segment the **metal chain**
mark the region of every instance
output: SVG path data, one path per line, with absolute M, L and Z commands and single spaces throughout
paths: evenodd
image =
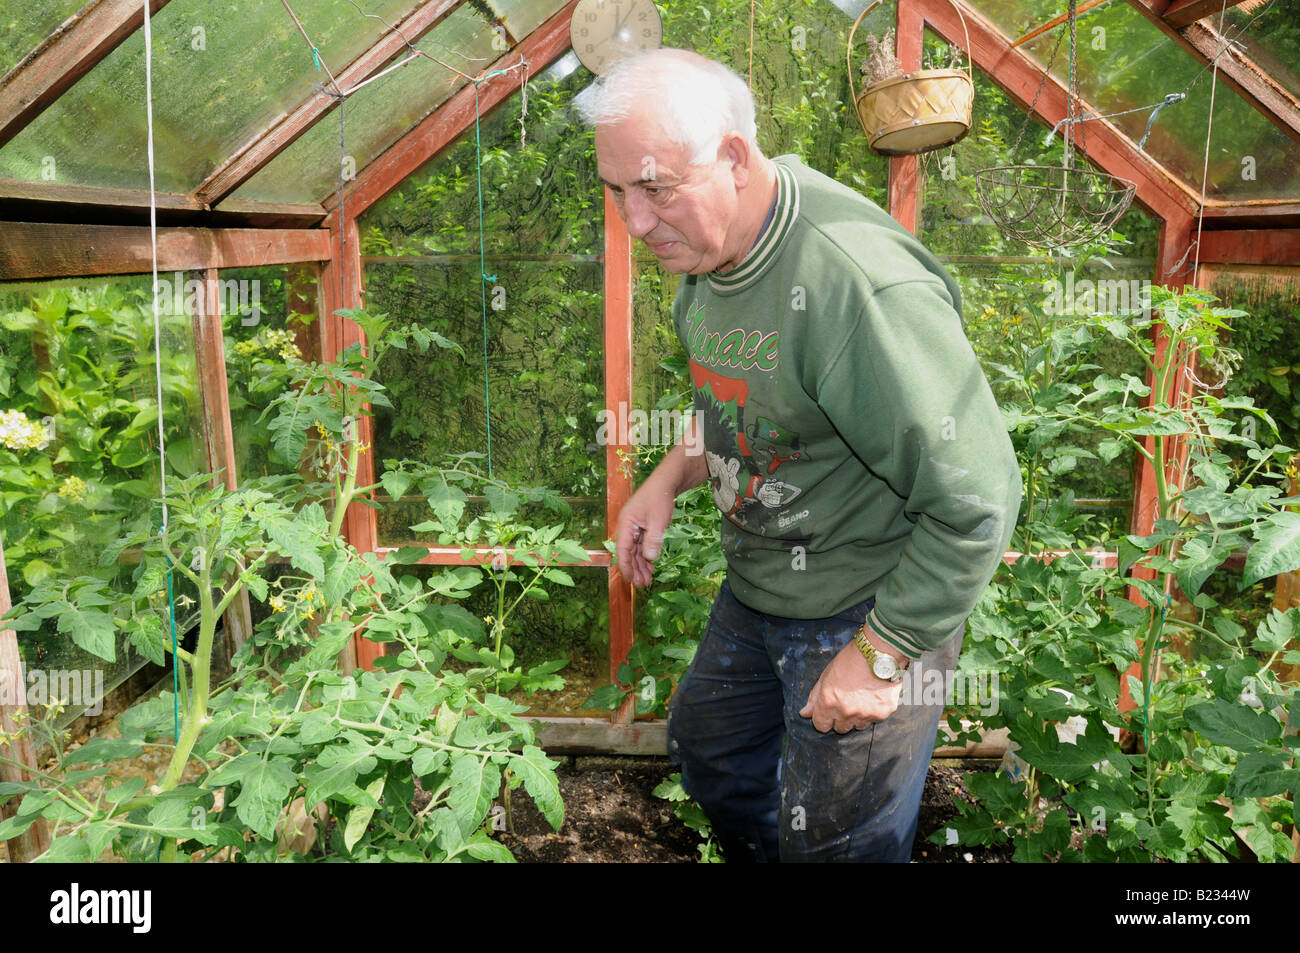
M 1077 58 L 1077 0 L 1069 0 L 1068 19 L 1070 46 L 1069 73 L 1069 86 L 1067 92 L 1067 126 L 1065 135 L 1064 168 L 1072 168 L 1074 147 L 1075 126 L 1080 124 L 1075 122 L 1075 108 L 1079 101 Z
M 1008 156 L 1013 163 L 1025 133 L 1032 121 L 1038 101 L 1049 77 L 1060 49 L 1061 43 L 1065 35 L 1062 30 L 1058 35 L 1050 57 L 1044 71 L 1038 88 L 1026 112 L 1016 139 Z

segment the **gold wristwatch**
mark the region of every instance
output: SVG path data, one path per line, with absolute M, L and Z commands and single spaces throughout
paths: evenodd
M 900 682 L 909 660 L 900 662 L 893 657 L 880 651 L 868 641 L 864 623 L 855 634 L 854 641 L 869 664 L 874 675 L 879 679 L 895 683 Z

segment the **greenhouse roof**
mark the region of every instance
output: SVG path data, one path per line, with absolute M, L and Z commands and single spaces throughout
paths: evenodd
M 151 0 L 157 189 L 164 220 L 202 224 L 314 225 L 337 203 L 338 184 L 359 174 L 490 67 L 517 64 L 533 34 L 548 31 L 547 62 L 563 54 L 573 3 L 562 0 L 208 0 Z M 1084 134 L 1103 125 L 1193 205 L 1235 213 L 1296 212 L 1300 188 L 1300 0 L 1082 0 L 1078 17 L 1078 79 L 1083 111 L 1099 117 L 1082 125 Z M 12 220 L 118 221 L 147 206 L 144 17 L 140 0 L 44 0 L 7 10 L 0 40 L 0 214 Z M 1048 63 L 1054 84 L 1065 88 L 1069 73 L 1063 0 L 961 0 L 973 54 L 1000 83 L 999 63 L 1023 56 L 1038 74 Z M 967 46 L 945 2 L 904 0 L 951 41 Z M 847 28 L 865 0 L 836 0 Z M 1149 124 L 1155 104 L 1184 93 Z M 1013 96 L 1032 102 L 1031 90 L 1009 89 Z M 894 18 L 892 1 L 872 16 Z M 342 124 L 337 89 L 344 91 Z M 529 62 L 536 73 L 549 63 Z

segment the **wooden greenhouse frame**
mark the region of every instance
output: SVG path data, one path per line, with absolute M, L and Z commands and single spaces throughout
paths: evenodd
M 192 193 L 157 195 L 159 270 L 202 272 L 209 317 L 194 320 L 207 463 L 234 483 L 234 452 L 220 321 L 219 269 L 293 264 L 297 278 L 319 288 L 318 353 L 328 359 L 360 339 L 359 328 L 334 312 L 361 305 L 363 277 L 357 219 L 474 125 L 476 89 L 468 83 L 321 203 L 285 204 L 233 199 L 234 192 L 308 131 L 334 104 L 329 95 L 315 91 L 214 168 Z M 1188 248 L 1198 239 L 1201 264 L 1245 266 L 1300 265 L 1300 199 L 1202 203 L 1196 191 L 1145 153 L 1117 127 L 1102 118 L 1090 127 L 1086 155 L 1102 170 L 1137 183 L 1136 203 L 1161 221 L 1154 282 L 1178 287 L 1191 282 Z M 0 281 L 120 275 L 149 271 L 148 192 L 0 179 Z M 143 24 L 140 0 L 92 0 L 0 81 L 0 147 L 11 140 Z M 604 265 L 605 407 L 630 403 L 632 390 L 632 242 L 606 191 Z M 667 733 L 662 720 L 636 720 L 631 698 L 606 718 L 550 718 L 545 740 L 570 750 L 663 752 Z M 965 20 L 972 61 L 1024 109 L 1034 102 L 1043 69 L 966 0 L 954 0 Z M 1300 100 L 1234 49 L 1218 57 L 1220 77 L 1295 142 L 1300 144 Z M 954 46 L 964 46 L 966 33 L 951 0 L 897 0 L 896 49 L 904 70 L 920 69 L 924 32 L 932 29 Z M 1221 8 L 1223 0 L 1125 0 L 1203 64 L 1218 55 L 1216 35 L 1197 20 Z M 527 60 L 531 73 L 539 72 L 569 51 L 569 22 L 577 0 L 569 0 L 526 37 L 505 36 L 509 48 L 488 69 L 503 69 Z M 607 569 L 611 680 L 633 644 L 634 593 L 604 549 L 590 549 L 591 565 Z M 921 173 L 917 157 L 895 157 L 889 161 L 889 212 L 909 230 L 916 231 Z M 374 77 L 405 45 L 390 31 L 336 75 L 347 89 Z M 412 42 L 426 34 L 461 6 L 461 0 L 415 0 L 398 27 Z M 375 508 L 354 501 L 344 521 L 344 534 L 360 551 L 381 553 Z M 1154 473 L 1136 456 L 1131 532 L 1150 532 L 1155 498 Z M 620 445 L 607 445 L 606 518 L 610 528 L 634 486 L 619 464 Z M 520 86 L 517 69 L 485 81 L 478 87 L 478 107 L 483 114 L 508 100 Z M 1067 89 L 1052 76 L 1036 99 L 1035 114 L 1051 126 L 1067 115 Z M 225 627 L 233 647 L 252 630 L 247 595 L 228 610 Z M 14 631 L 0 631 L 0 679 L 21 680 Z M 422 564 L 461 564 L 460 550 L 431 547 Z M 355 663 L 368 668 L 382 647 L 359 638 L 353 648 Z M 373 485 L 376 462 L 368 449 L 361 455 L 359 480 Z M 10 606 L 0 550 L 0 613 Z M 372 418 L 362 418 L 359 441 L 372 446 Z M 1169 465 L 1176 479 L 1185 463 L 1185 451 Z M 15 712 L 0 708 L 0 731 Z M 39 824 L 25 848 L 36 848 Z M 168 0 L 150 0 L 154 12 Z M 1192 386 L 1184 374 L 1175 386 Z

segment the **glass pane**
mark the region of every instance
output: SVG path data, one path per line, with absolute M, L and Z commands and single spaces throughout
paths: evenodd
M 315 68 L 311 51 L 280 0 L 178 0 L 161 9 L 152 20 L 157 188 L 161 191 L 191 191 L 222 161 L 305 98 L 326 75 Z M 56 182 L 147 189 L 144 36 L 142 29 L 135 32 L 0 152 L 0 176 L 39 181 L 52 158 Z M 325 62 L 336 74 L 387 30 L 381 20 L 365 17 L 350 0 L 318 0 L 294 9 Z M 414 0 L 367 0 L 366 10 L 394 23 Z
M 454 69 L 453 71 L 423 56 L 358 90 L 345 102 L 343 135 L 346 153 L 345 170 L 352 173 L 363 168 L 439 106 L 467 81 L 454 70 L 473 75 L 482 71 L 500 54 L 492 48 L 493 34 L 483 16 L 467 2 L 415 45 Z M 235 193 L 236 198 L 292 202 L 317 201 L 335 190 L 340 170 L 339 117 L 334 108 L 303 136 Z M 387 65 L 392 65 L 408 57 L 405 51 Z
M 1248 396 L 1269 413 L 1279 428 L 1280 442 L 1292 447 L 1300 447 L 1300 268 L 1203 265 L 1201 283 L 1220 299 L 1220 306 L 1244 310 L 1247 315 L 1231 320 L 1230 346 L 1242 353 L 1242 361 L 1224 388 L 1228 396 Z M 1261 421 L 1257 440 L 1267 446 L 1272 438 Z
M 84 5 L 85 0 L 43 0 L 36 3 L 14 4 L 0 14 L 0 78 L 33 50 L 50 34 Z
M 563 690 L 539 691 L 528 697 L 521 688 L 507 694 L 516 703 L 530 706 L 533 714 L 597 715 L 601 712 L 580 707 L 597 687 L 609 683 L 608 624 L 608 571 L 603 568 L 582 569 L 568 568 L 574 587 L 548 584 L 546 601 L 525 597 L 508 617 L 503 641 L 515 654 L 515 666 L 530 667 L 565 657 L 570 662 L 557 673 L 566 681 Z M 485 580 L 465 599 L 455 603 L 479 619 L 497 614 L 496 588 Z M 444 567 L 413 567 L 414 574 L 424 578 Z M 447 667 L 464 671 L 471 665 L 451 658 Z M 512 584 L 507 587 L 507 605 L 518 593 L 518 587 Z
M 974 69 L 976 92 L 973 111 L 973 128 L 979 130 L 953 146 L 925 157 L 919 208 L 920 237 L 934 253 L 949 256 L 1018 255 L 1041 254 L 1024 243 L 1002 234 L 992 219 L 984 213 L 978 198 L 977 177 L 981 169 L 1011 164 L 1061 165 L 1063 158 L 1062 140 L 1058 135 L 1050 146 L 1042 145 L 1049 127 L 1035 118 L 1025 127 L 1025 113 L 982 70 Z M 1146 260 L 1154 258 L 1160 223 L 1133 204 L 1114 228 L 1133 244 L 1122 247 L 1122 256 Z M 926 53 L 941 61 L 947 56 L 948 45 L 934 33 L 926 31 Z
M 559 64 L 529 81 L 526 144 L 521 148 L 519 123 L 521 102 L 518 94 L 481 122 L 484 245 L 489 255 L 506 253 L 597 256 L 603 252 L 603 198 L 596 168 L 593 137 L 589 134 L 576 135 L 568 103 L 591 79 L 584 69 L 572 73 Z M 459 139 L 368 212 L 360 222 L 364 253 L 373 257 L 460 253 L 477 257 L 479 249 L 479 214 L 473 126 Z
M 564 0 L 491 0 L 490 5 L 505 22 L 506 28 L 515 39 L 521 40 L 565 5 Z
M 295 266 L 224 270 L 220 272 L 225 363 L 238 479 L 293 471 L 298 461 L 284 460 L 271 445 L 271 435 L 261 415 L 271 401 L 286 389 L 291 376 L 285 360 L 291 355 L 307 360 L 319 359 L 313 351 L 317 337 L 312 326 L 317 316 L 315 272 Z
M 1273 0 L 1261 10 L 1257 4 L 1244 3 L 1240 6 L 1227 9 L 1222 32 L 1241 46 L 1245 54 L 1267 75 L 1282 85 L 1294 95 L 1300 96 L 1300 0 Z M 1218 12 L 1199 21 L 1204 25 L 1217 31 L 1220 20 Z
M 12 598 L 17 603 L 33 585 L 85 575 L 128 582 L 138 566 L 127 554 L 119 564 L 101 568 L 99 554 L 123 530 L 137 524 L 160 526 L 161 515 L 153 502 L 159 493 L 155 372 L 150 277 L 142 276 L 90 282 L 37 284 L 0 287 L 0 412 L 7 419 L 0 438 L 0 529 Z M 162 352 L 165 436 L 169 476 L 197 473 L 205 460 L 191 320 L 187 314 L 162 314 Z M 52 618 L 39 631 L 18 633 L 20 653 L 31 668 L 99 671 L 108 692 L 144 663 L 120 638 L 114 663 L 104 662 L 73 643 Z M 177 576 L 178 632 L 185 633 L 196 616 L 193 589 Z
M 1139 108 L 1160 103 L 1166 94 L 1187 91 L 1188 98 L 1159 113 L 1144 150 L 1199 193 L 1202 177 L 1211 88 L 1210 72 L 1127 3 L 1110 3 L 1079 15 L 1077 28 L 1079 81 L 1082 98 L 1104 114 L 1138 109 L 1110 120 L 1136 143 L 1143 138 L 1151 111 Z M 1206 197 L 1234 199 L 1293 197 L 1300 188 L 1300 165 L 1294 161 L 1294 143 L 1273 124 L 1220 81 L 1216 96 Z M 980 10 L 1013 40 L 1062 12 L 1058 0 L 981 0 Z M 1052 62 L 1052 51 L 1066 31 L 1064 25 L 1026 43 L 1023 48 L 1040 63 Z M 1068 76 L 1069 37 L 1061 41 L 1053 65 L 1053 75 L 1064 82 Z
M 754 8 L 755 24 L 752 85 L 758 124 L 758 142 L 767 156 L 795 153 L 808 165 L 856 189 L 883 207 L 887 204 L 888 159 L 870 152 L 856 118 L 844 66 L 848 30 L 864 4 L 790 3 L 786 0 L 759 0 Z M 716 0 L 708 4 L 660 4 L 664 20 L 664 45 L 695 50 L 727 65 L 744 79 L 750 76 L 750 0 Z M 894 22 L 894 1 L 888 0 L 866 18 L 854 41 L 860 45 L 864 30 L 884 30 Z M 852 8 L 852 15 L 836 7 Z
M 654 258 L 637 256 L 633 264 L 633 376 L 632 405 L 637 408 L 674 407 L 691 407 L 691 393 L 685 371 L 687 358 L 675 329 L 670 309 L 681 278 L 657 267 Z
M 478 263 L 423 261 L 416 263 L 372 263 L 367 270 L 367 303 L 372 309 L 392 315 L 402 323 L 418 323 L 462 345 L 465 359 L 443 349 L 423 356 L 413 351 L 391 353 L 380 370 L 381 381 L 388 387 L 393 409 L 375 408 L 375 459 L 406 458 L 434 464 L 467 450 L 487 454 L 490 442 L 494 476 L 511 483 L 546 486 L 566 496 L 603 501 L 605 490 L 604 449 L 595 444 L 596 414 L 603 406 L 602 270 L 600 264 L 503 260 L 488 262 L 497 280 L 489 290 L 490 300 L 502 301 L 501 311 L 488 306 L 487 367 L 489 389 L 485 392 L 484 337 Z M 583 529 L 583 515 L 575 512 L 570 533 Z M 587 545 L 599 545 L 604 530 L 583 540 Z

